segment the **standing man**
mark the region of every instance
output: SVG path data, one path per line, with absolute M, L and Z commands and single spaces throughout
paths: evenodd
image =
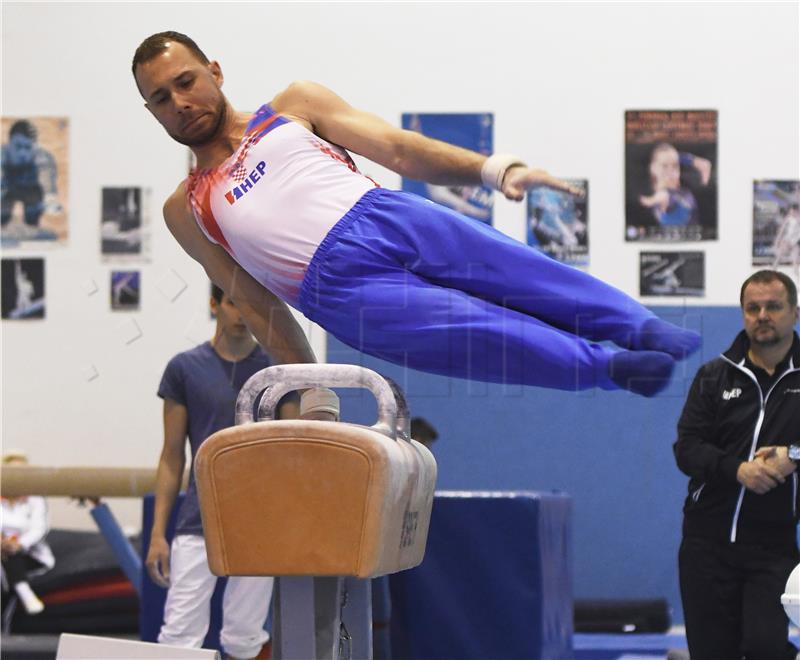
M 296 82 L 253 113 L 237 112 L 222 92 L 223 76 L 219 63 L 209 60 L 192 39 L 178 32 L 164 32 L 147 37 L 135 52 L 131 70 L 147 108 L 173 139 L 192 148 L 198 166 L 164 204 L 166 225 L 189 255 L 201 263 L 214 281 L 233 296 L 257 339 L 280 362 L 309 362 L 315 358 L 287 307 L 287 303 L 348 345 L 376 357 L 432 373 L 484 381 L 525 384 L 569 390 L 592 388 L 626 389 L 651 397 L 668 384 L 675 361 L 699 348 L 699 335 L 665 322 L 622 292 L 580 271 L 561 264 L 487 226 L 417 196 L 382 188 L 358 170 L 347 148 L 402 175 L 438 185 L 488 185 L 519 202 L 530 188 L 542 185 L 578 194 L 574 188 L 510 155 L 485 156 L 394 127 L 374 115 L 354 108 L 327 88 L 311 82 Z M 622 350 L 615 351 L 597 342 L 614 341 Z
M 788 642 L 788 621 L 780 601 L 789 574 L 799 560 L 796 534 L 798 487 L 795 461 L 800 460 L 800 341 L 794 327 L 798 320 L 797 288 L 788 275 L 766 269 L 749 276 L 739 293 L 745 328 L 726 352 L 701 367 L 695 378 L 678 425 L 678 439 L 674 446 L 678 467 L 691 478 L 684 508 L 683 538 L 679 555 L 680 582 L 689 650 L 692 660 L 794 660 L 798 650 Z
M 236 398 L 243 384 L 255 373 L 269 366 L 270 360 L 253 338 L 232 300 L 214 285 L 209 307 L 216 318 L 216 331 L 213 339 L 174 357 L 168 364 L 157 393 L 164 401 L 164 444 L 158 466 L 154 518 L 146 564 L 149 574 L 156 584 L 168 588 L 163 624 L 158 639 L 160 643 L 197 648 L 201 647 L 209 626 L 210 602 L 218 578 L 209 571 L 193 468 L 194 458 L 201 443 L 214 432 L 234 425 Z M 264 628 L 273 589 L 273 577 L 229 577 L 224 596 L 221 642 L 230 658 L 254 658 L 270 637 Z M 168 521 L 181 484 L 185 465 L 185 444 L 188 437 L 191 451 L 192 467 L 187 492 L 179 513 L 171 550 L 165 537 Z

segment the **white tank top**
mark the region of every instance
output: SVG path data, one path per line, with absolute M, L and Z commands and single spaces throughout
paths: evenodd
M 345 150 L 320 138 L 302 126 L 275 113 L 269 105 L 264 105 L 254 115 L 236 152 L 217 167 L 191 172 L 187 184 L 187 192 L 197 223 L 210 241 L 220 245 L 257 281 L 290 304 L 296 304 L 304 275 L 314 253 L 331 228 L 350 210 L 366 191 L 378 185 L 359 171 Z

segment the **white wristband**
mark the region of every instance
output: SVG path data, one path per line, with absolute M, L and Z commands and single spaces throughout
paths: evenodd
M 335 392 L 326 388 L 313 388 L 303 392 L 300 401 L 300 418 L 316 413 L 326 413 L 331 414 L 338 422 L 340 410 L 339 399 Z
M 499 191 L 502 191 L 502 183 L 507 170 L 513 165 L 524 165 L 524 161 L 514 155 L 506 154 L 493 154 L 486 159 L 481 169 L 481 180 L 484 185 Z

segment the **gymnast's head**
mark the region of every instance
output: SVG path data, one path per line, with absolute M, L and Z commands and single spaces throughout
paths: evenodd
M 173 139 L 189 147 L 198 147 L 211 143 L 223 130 L 228 111 L 228 103 L 222 91 L 223 77 L 219 64 L 209 59 L 191 38 L 178 32 L 167 31 L 151 35 L 140 44 L 135 53 L 132 64 L 132 73 L 147 108 Z
M 675 147 L 668 143 L 660 143 L 652 150 L 649 166 L 649 172 L 651 184 L 653 192 L 661 190 L 676 190 L 680 188 L 680 160 L 679 153 Z

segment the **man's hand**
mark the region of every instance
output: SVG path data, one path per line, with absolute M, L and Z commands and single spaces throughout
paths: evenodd
M 788 448 L 784 446 L 767 446 L 759 449 L 755 455 L 755 459 L 762 460 L 765 464 L 776 468 L 784 478 L 796 471 L 796 464 L 788 456 Z
M 774 488 L 779 484 L 784 482 L 784 477 L 776 467 L 769 465 L 761 458 L 755 458 L 752 460 L 741 464 L 737 471 L 737 480 L 748 489 L 758 494 L 764 494 Z
M 543 186 L 557 190 L 564 191 L 579 197 L 583 197 L 583 191 L 578 188 L 552 176 L 544 170 L 536 169 L 525 166 L 516 165 L 509 168 L 504 176 L 502 184 L 502 192 L 508 200 L 521 201 L 528 189 Z
M 169 588 L 170 558 L 170 548 L 164 536 L 152 536 L 146 560 L 146 565 L 148 573 L 153 581 L 158 585 L 165 588 Z

